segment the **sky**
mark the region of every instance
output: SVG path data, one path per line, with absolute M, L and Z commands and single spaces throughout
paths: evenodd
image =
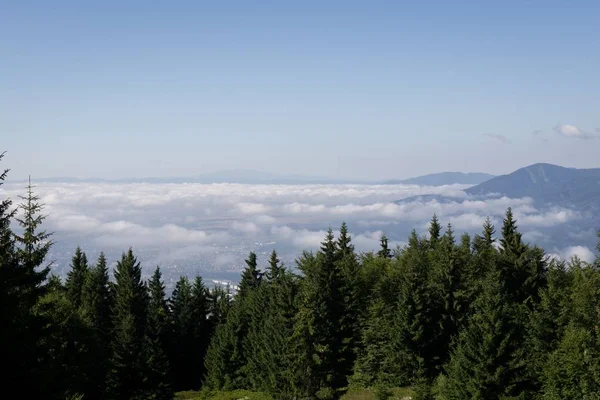
M 8 151 L 3 165 L 12 169 L 10 178 L 71 176 L 112 178 L 156 176 L 188 176 L 226 169 L 244 169 L 356 179 L 402 178 L 441 171 L 504 173 L 540 161 L 575 167 L 599 167 L 600 133 L 600 2 L 596 1 L 327 1 L 280 2 L 274 1 L 28 1 L 0 2 L 0 151 Z

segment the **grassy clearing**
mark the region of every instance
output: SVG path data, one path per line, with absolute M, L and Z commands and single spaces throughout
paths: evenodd
M 355 389 L 351 390 L 340 399 L 342 400 L 378 400 L 378 398 L 373 390 L 369 389 Z M 389 400 L 403 400 L 412 398 L 413 393 L 411 388 L 393 388 L 390 392 L 390 397 L 386 398 Z
M 263 393 L 253 392 L 242 390 L 235 390 L 237 391 L 225 392 L 201 391 L 200 392 L 190 391 L 176 393 L 175 400 L 274 400 L 271 396 Z
M 221 392 L 203 391 L 199 392 L 189 391 L 176 393 L 175 399 L 178 400 L 274 400 L 271 396 L 267 394 L 241 390 L 228 392 Z M 378 400 L 376 394 L 371 389 L 353 389 L 343 396 L 341 400 Z M 409 388 L 395 388 L 391 390 L 391 396 L 387 400 L 403 400 L 410 399 L 413 391 Z

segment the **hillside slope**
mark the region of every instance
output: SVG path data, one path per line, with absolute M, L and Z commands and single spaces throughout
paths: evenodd
M 586 169 L 567 168 L 549 164 L 536 164 L 520 169 L 510 174 L 496 177 L 466 190 L 467 193 L 474 195 L 502 195 L 514 198 L 531 197 L 538 205 L 551 206 L 560 206 L 578 209 L 600 208 L 600 168 Z
M 482 173 L 445 172 L 430 174 L 412 178 L 401 180 L 390 180 L 383 182 L 386 184 L 408 184 L 432 186 L 440 186 L 454 184 L 468 184 L 475 185 L 486 181 L 494 177 L 493 175 Z

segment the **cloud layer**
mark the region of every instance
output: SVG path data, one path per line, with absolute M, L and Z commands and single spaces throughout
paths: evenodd
M 97 249 L 120 251 L 130 246 L 152 255 L 152 262 L 190 265 L 192 261 L 202 270 L 210 268 L 235 271 L 243 266 L 243 259 L 249 250 L 277 248 L 289 261 L 303 249 L 316 249 L 330 226 L 335 230 L 343 220 L 348 223 L 358 250 L 372 250 L 377 248 L 381 234 L 386 233 L 395 245 L 402 245 L 411 229 L 416 228 L 421 234 L 426 231 L 428 222 L 434 213 L 445 223 L 451 221 L 456 231 L 479 232 L 486 216 L 499 226 L 507 207 L 511 207 L 526 238 L 534 243 L 544 237 L 543 230 L 576 221 L 581 217 L 577 212 L 567 209 L 537 210 L 531 199 L 496 198 L 484 201 L 471 198 L 462 190 L 467 186 L 456 185 L 436 187 L 406 185 L 253 185 L 231 184 L 80 184 L 40 183 L 36 190 L 45 204 L 48 215 L 46 228 L 56 232 L 56 240 L 71 249 L 80 244 Z M 429 194 L 447 196 L 449 201 L 417 200 L 395 203 L 400 199 Z M 3 186 L 0 196 L 15 198 L 24 191 L 19 184 Z

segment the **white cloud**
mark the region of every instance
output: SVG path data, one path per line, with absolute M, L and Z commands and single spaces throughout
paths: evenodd
M 554 130 L 558 133 L 564 136 L 569 138 L 588 139 L 593 139 L 600 138 L 600 134 L 597 133 L 587 132 L 574 125 L 565 124 L 561 124 L 554 127 Z
M 530 198 L 513 199 L 505 197 L 482 199 L 473 199 L 463 192 L 467 185 L 432 187 L 409 185 L 253 185 L 231 184 L 78 184 L 42 183 L 36 189 L 47 206 L 48 217 L 45 228 L 56 233 L 55 240 L 71 240 L 68 245 L 89 243 L 98 250 L 113 247 L 120 250 L 132 246 L 156 253 L 153 259 L 162 262 L 185 255 L 198 259 L 204 269 L 210 267 L 205 263 L 218 267 L 217 254 L 234 254 L 240 261 L 261 242 L 286 252 L 292 257 L 298 255 L 301 249 L 317 249 L 328 227 L 338 228 L 342 221 L 348 222 L 357 250 L 378 250 L 380 234 L 385 231 L 392 240 L 405 240 L 413 226 L 424 232 L 433 214 L 437 214 L 443 224 L 451 222 L 458 235 L 464 231 L 479 232 L 487 216 L 491 217 L 498 230 L 507 207 L 512 207 L 519 226 L 526 234 L 526 239 L 534 243 L 542 237 L 538 234 L 549 227 L 564 225 L 582 218 L 577 212 L 561 208 L 539 211 Z M 9 196 L 14 199 L 23 192 L 22 184 L 8 184 L 1 187 L 0 197 Z M 426 195 L 441 195 L 449 198 L 444 201 L 418 199 Z M 395 202 L 405 198 L 414 198 L 408 201 Z M 582 241 L 573 239 L 575 245 Z
M 588 248 L 584 246 L 572 246 L 561 250 L 556 250 L 552 253 L 548 254 L 550 258 L 569 260 L 573 257 L 577 257 L 581 260 L 587 262 L 593 262 L 596 258 L 593 252 Z

